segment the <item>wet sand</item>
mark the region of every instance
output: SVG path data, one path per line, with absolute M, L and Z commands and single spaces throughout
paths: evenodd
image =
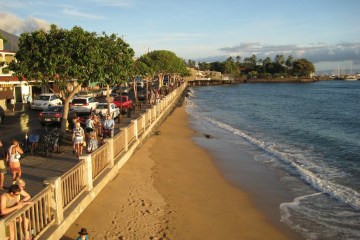
M 74 239 L 82 226 L 87 228 L 91 239 L 190 239 L 285 239 L 293 239 L 288 233 L 270 223 L 263 213 L 250 201 L 250 197 L 245 191 L 241 191 L 227 182 L 215 166 L 211 155 L 205 150 L 197 145 L 193 140 L 196 133 L 189 127 L 188 117 L 183 106 L 175 111 L 159 128 L 160 134 L 153 136 L 145 142 L 119 172 L 117 176 L 97 197 L 85 210 L 67 232 L 62 239 Z

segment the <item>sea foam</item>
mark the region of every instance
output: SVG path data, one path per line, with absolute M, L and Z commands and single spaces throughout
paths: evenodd
M 269 143 L 263 140 L 250 135 L 239 129 L 208 116 L 200 114 L 195 103 L 189 99 L 187 99 L 187 112 L 196 118 L 201 119 L 212 124 L 233 134 L 243 138 L 267 152 L 283 162 L 291 166 L 297 172 L 301 179 L 302 179 L 318 191 L 326 193 L 339 200 L 347 204 L 356 210 L 360 210 L 360 194 L 356 191 L 350 188 L 333 182 L 329 179 L 326 179 L 325 175 L 312 171 L 312 169 L 322 169 L 332 174 L 337 172 L 337 169 L 333 169 L 328 166 L 320 166 L 309 161 L 307 161 L 304 157 L 299 155 L 299 151 L 294 151 L 294 153 L 284 151 L 284 147 L 281 148 L 277 145 L 273 143 Z

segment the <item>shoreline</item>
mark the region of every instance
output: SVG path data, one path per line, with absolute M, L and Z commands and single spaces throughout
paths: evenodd
M 150 138 L 135 152 L 130 161 L 121 168 L 118 175 L 110 182 L 67 231 L 62 240 L 73 239 L 77 236 L 77 232 L 83 227 L 87 228 L 91 239 L 293 239 L 292 236 L 270 223 L 262 212 L 254 205 L 249 194 L 236 188 L 227 182 L 216 167 L 209 152 L 205 149 L 197 145 L 193 139 L 195 132 L 190 126 L 188 116 L 183 105 L 174 111 L 159 128 L 160 135 L 155 135 Z

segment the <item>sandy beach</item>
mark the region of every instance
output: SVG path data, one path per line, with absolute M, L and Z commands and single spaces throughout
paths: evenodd
M 80 228 L 84 227 L 88 229 L 90 239 L 187 239 L 191 240 L 196 239 L 293 239 L 290 235 L 270 223 L 261 211 L 254 207 L 249 195 L 229 184 L 218 171 L 213 162 L 212 157 L 208 152 L 196 145 L 192 138 L 197 133 L 189 127 L 188 117 L 183 106 L 172 113 L 159 128 L 160 134 L 152 136 L 142 145 L 120 171 L 116 178 L 110 183 L 86 209 L 66 233 L 62 239 L 75 239 Z

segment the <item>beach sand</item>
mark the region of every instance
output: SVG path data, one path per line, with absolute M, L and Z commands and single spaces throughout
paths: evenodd
M 81 227 L 87 227 L 90 239 L 178 239 L 183 240 L 208 239 L 292 239 L 289 233 L 283 231 L 269 222 L 262 212 L 255 208 L 248 194 L 239 190 L 227 182 L 214 165 L 212 158 L 207 151 L 195 144 L 192 138 L 196 134 L 189 126 L 188 117 L 183 106 L 174 111 L 159 128 L 160 134 L 152 136 L 139 148 L 119 172 L 116 178 L 106 186 L 69 229 L 62 239 L 74 239 Z

